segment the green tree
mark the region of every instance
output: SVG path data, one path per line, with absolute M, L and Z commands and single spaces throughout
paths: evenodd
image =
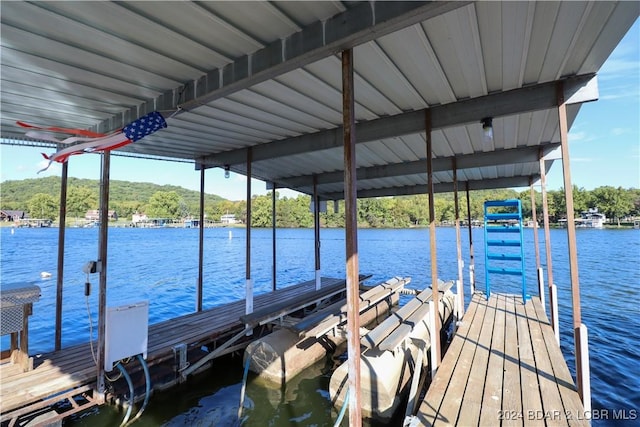
M 636 217 L 640 215 L 640 189 L 630 189 L 628 190 L 631 194 L 631 197 L 633 201 L 633 208 L 630 214 Z
M 94 191 L 85 186 L 70 186 L 67 195 L 67 212 L 69 216 L 78 217 L 83 217 L 88 210 L 98 208 L 98 198 Z
M 437 222 L 441 223 L 445 221 L 451 221 L 455 220 L 455 207 L 453 202 L 440 197 L 434 199 L 435 213 L 435 217 Z
M 594 207 L 591 195 L 591 193 L 583 188 L 573 185 L 573 199 L 574 211 L 575 215 L 579 215 L 582 212 L 586 211 L 590 208 Z
M 272 224 L 272 210 L 271 195 L 267 194 L 269 195 L 255 196 L 252 199 L 252 217 L 251 219 L 252 227 L 270 227 Z
M 550 218 L 555 222 L 562 218 L 566 218 L 566 205 L 564 192 L 561 188 L 561 190 L 547 192 L 548 210 Z
M 344 227 L 345 223 L 344 213 L 345 213 L 344 205 L 344 201 L 340 200 L 341 201 L 335 201 L 328 203 L 327 213 L 321 213 L 320 216 L 321 222 L 327 227 L 333 227 L 340 228 Z
M 31 218 L 54 220 L 57 216 L 59 211 L 59 205 L 55 198 L 47 194 L 39 193 L 33 196 L 28 202 L 28 211 Z
M 616 188 L 609 186 L 604 186 L 595 189 L 593 192 L 594 201 L 600 211 L 604 213 L 607 217 L 616 219 L 618 227 L 620 226 L 620 218 L 632 212 L 634 208 L 634 199 L 632 193 L 620 187 Z
M 180 204 L 180 196 L 174 191 L 165 192 L 163 191 L 156 191 L 150 198 L 146 214 L 152 218 L 165 218 L 176 219 L 180 218 L 181 213 Z

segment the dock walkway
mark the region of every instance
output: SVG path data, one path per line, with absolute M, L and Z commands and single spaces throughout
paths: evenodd
M 0 405 L 1 421 L 5 422 L 35 409 L 69 398 L 73 407 L 72 397 L 90 391 L 96 380 L 97 369 L 92 355 L 89 342 L 64 348 L 61 350 L 34 357 L 34 370 L 23 372 L 10 363 L 0 363 Z M 244 329 L 245 325 L 240 320 L 245 313 L 245 300 L 239 300 L 230 303 L 160 322 L 149 326 L 147 363 L 152 367 L 168 360 L 174 360 L 173 347 L 180 344 L 186 344 L 189 349 L 193 348 L 197 350 L 201 345 L 221 343 Z M 267 293 L 255 296 L 254 305 L 255 310 L 261 310 L 287 301 L 294 302 L 302 295 L 309 295 L 315 292 L 315 279 Z M 345 283 L 344 279 L 322 278 L 322 289 L 334 289 Z M 67 416 L 94 404 L 89 398 L 88 403 L 63 414 Z M 229 348 L 227 352 L 235 351 L 237 346 Z M 237 345 L 247 346 L 247 342 Z
M 524 306 L 520 296 L 493 294 L 488 301 L 483 294 L 476 293 L 448 350 L 416 415 L 411 421 L 410 426 L 445 426 L 450 425 L 501 426 L 589 425 L 584 409 L 569 371 L 539 298 L 534 297 Z

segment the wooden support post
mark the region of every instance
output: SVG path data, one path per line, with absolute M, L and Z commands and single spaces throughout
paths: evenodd
M 567 229 L 569 260 L 571 281 L 573 318 L 574 342 L 575 348 L 577 381 L 578 391 L 584 404 L 585 397 L 591 393 L 585 390 L 585 384 L 589 383 L 588 378 L 585 382 L 584 375 L 589 373 L 583 371 L 582 343 L 587 341 L 581 337 L 581 315 L 580 292 L 576 238 L 571 174 L 570 169 L 570 165 L 568 141 L 568 128 L 566 108 L 562 81 L 557 84 L 557 97 L 562 159 L 567 220 Z
M 317 188 L 317 177 L 315 174 L 313 177 L 313 200 L 314 212 L 313 210 L 314 218 L 314 241 L 315 263 L 315 285 L 317 291 L 321 288 L 321 276 L 320 253 L 320 231 L 319 200 Z
M 546 188 L 546 172 L 544 155 L 541 147 L 539 153 L 540 179 L 542 198 L 543 216 L 543 220 L 545 239 L 545 246 L 547 269 L 547 278 L 549 290 L 549 299 L 550 317 L 551 324 L 557 336 L 559 336 L 558 325 L 559 326 L 557 309 L 554 309 L 554 305 L 552 299 L 552 286 L 554 285 L 553 276 L 552 260 L 550 234 L 549 216 L 548 209 L 548 204 Z
M 247 150 L 247 158 L 246 177 L 247 181 L 246 188 L 246 266 L 246 274 L 245 295 L 246 309 L 245 313 L 249 314 L 253 312 L 253 283 L 251 277 L 251 230 L 252 208 L 251 196 L 252 158 L 252 150 L 250 146 Z
M 29 316 L 33 314 L 32 307 L 32 303 L 22 305 L 23 315 L 23 323 L 22 328 L 19 332 L 19 364 L 23 372 L 29 371 L 33 369 L 33 358 L 29 357 L 28 342 L 28 322 Z
M 199 219 L 200 217 L 199 226 L 199 250 L 198 273 L 196 296 L 196 312 L 202 312 L 203 290 L 203 283 L 204 243 L 204 228 L 205 214 L 204 210 L 205 192 L 205 167 L 202 165 L 200 172 L 200 190 Z
M 18 332 L 12 332 L 10 335 L 10 347 L 12 355 L 12 360 L 14 351 L 20 350 L 19 349 L 19 339 Z
M 104 367 L 105 359 L 105 340 L 106 318 L 107 288 L 107 265 L 108 243 L 108 224 L 109 218 L 108 214 L 109 200 L 110 172 L 110 151 L 103 151 L 102 158 L 100 188 L 100 204 L 99 215 L 100 221 L 98 259 L 97 261 L 99 274 L 98 318 L 97 368 L 97 373 L 96 392 L 93 397 L 100 404 L 104 403 L 105 399 Z
M 66 221 L 67 199 L 68 167 L 68 161 L 62 164 L 61 186 L 60 199 L 59 219 L 58 246 L 56 289 L 56 303 L 55 326 L 55 345 L 54 347 L 56 351 L 61 349 L 62 333 L 62 318 L 64 271 L 64 259 L 65 239 Z
M 349 410 L 349 427 L 360 427 L 362 423 L 360 375 L 359 299 L 359 268 L 357 238 L 357 189 L 355 131 L 354 86 L 353 67 L 353 50 L 349 49 L 342 52 L 343 117 L 344 158 L 345 174 L 344 184 L 345 204 L 346 281 L 347 289 L 347 336 L 348 360 Z
M 428 186 L 429 214 L 430 227 L 429 225 L 430 243 L 431 273 L 433 302 L 435 307 L 436 313 L 439 311 L 439 299 L 437 262 L 436 243 L 435 208 L 434 204 L 433 181 L 433 174 L 432 159 L 433 153 L 431 129 L 431 111 L 426 108 L 425 113 L 426 150 Z M 435 335 L 435 346 L 436 358 L 435 363 L 439 366 L 441 359 L 440 330 L 441 328 L 440 316 L 436 314 L 435 325 L 435 330 L 431 332 Z
M 465 184 L 466 195 L 467 211 L 468 230 L 469 238 L 469 255 L 470 259 L 469 264 L 470 286 L 470 293 L 472 297 L 475 292 L 475 270 L 474 253 L 473 246 L 472 225 L 471 210 L 470 203 L 469 186 L 468 181 Z
M 459 302 L 458 309 L 458 319 L 461 319 L 464 314 L 465 308 L 464 297 L 463 274 L 463 264 L 461 244 L 460 217 L 458 195 L 458 187 L 457 166 L 455 156 L 452 161 L 453 177 L 454 195 L 455 220 L 457 255 L 458 276 L 457 285 L 457 297 Z
M 277 272 L 276 265 L 276 200 L 276 183 L 274 182 L 272 186 L 272 291 L 275 291 L 277 287 L 276 280 Z

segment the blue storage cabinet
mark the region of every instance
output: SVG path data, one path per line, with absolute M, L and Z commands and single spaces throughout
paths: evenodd
M 484 205 L 484 230 L 485 252 L 485 290 L 488 299 L 491 294 L 491 275 L 504 275 L 519 276 L 521 281 L 523 303 L 530 299 L 526 287 L 525 266 L 523 242 L 523 226 L 521 201 L 517 199 L 486 201 Z

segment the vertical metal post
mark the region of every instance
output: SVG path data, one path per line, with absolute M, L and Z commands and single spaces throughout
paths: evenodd
M 348 357 L 349 411 L 349 427 L 358 427 L 362 425 L 360 378 L 359 295 L 359 266 L 357 240 L 357 192 L 355 130 L 354 87 L 353 70 L 353 50 L 349 49 L 342 52 L 343 117 L 344 158 L 345 172 L 344 186 L 345 202 L 346 283 L 347 287 L 347 335 Z
M 206 169 L 203 164 L 200 171 L 200 190 L 199 219 L 200 217 L 199 226 L 199 250 L 198 273 L 196 296 L 196 311 L 198 312 L 202 311 L 203 291 L 203 273 L 204 251 L 204 231 L 205 211 L 204 207 L 205 203 L 205 171 Z
M 469 267 L 470 283 L 470 293 L 472 297 L 475 292 L 475 271 L 474 252 L 473 247 L 472 224 L 471 211 L 470 202 L 469 185 L 468 180 L 465 184 L 466 195 L 467 211 L 468 230 L 469 238 L 469 251 L 470 263 Z
M 101 176 L 100 207 L 99 215 L 100 221 L 98 258 L 99 280 L 98 315 L 97 371 L 96 394 L 94 397 L 99 403 L 104 403 L 105 395 L 104 371 L 105 353 L 106 306 L 107 298 L 107 262 L 108 224 L 109 218 L 108 214 L 109 200 L 110 170 L 110 152 L 105 150 L 102 154 Z
M 592 408 L 591 405 L 590 376 L 589 351 L 588 338 L 588 331 L 586 325 L 580 324 L 579 328 L 580 332 L 578 335 L 580 342 L 581 353 L 580 362 L 582 374 L 582 399 L 585 413 L 591 413 Z
M 552 326 L 557 344 L 560 345 L 559 325 L 558 308 L 557 286 L 554 284 L 549 287 L 550 309 L 552 316 Z
M 276 183 L 272 183 L 272 230 L 272 291 L 275 291 L 277 286 L 276 283 L 276 277 L 277 273 L 276 264 Z
M 535 253 L 537 274 L 538 280 L 538 291 L 540 299 L 543 309 L 546 314 L 546 307 L 544 295 L 544 279 L 541 266 L 541 261 L 539 247 L 538 227 L 537 218 L 537 210 L 535 192 L 533 185 L 533 178 L 530 178 L 530 193 L 532 216 L 534 240 Z
M 433 157 L 431 115 L 430 110 L 426 108 L 425 113 L 426 151 L 427 169 L 429 212 L 429 224 L 431 269 L 432 291 L 432 297 L 436 312 L 439 313 L 439 299 L 437 263 L 435 213 L 433 186 L 433 178 L 432 155 Z M 436 329 L 429 332 L 435 335 L 436 341 L 436 358 L 435 362 L 438 366 L 441 360 L 440 330 L 441 328 L 440 316 L 436 314 L 435 325 Z M 434 363 L 433 359 L 430 363 Z
M 568 129 L 566 109 L 563 86 L 562 82 L 559 82 L 556 87 L 561 145 L 567 220 L 567 232 L 571 282 L 572 296 L 573 321 L 574 339 L 576 362 L 577 384 L 579 393 L 584 403 L 585 397 L 591 392 L 585 391 L 585 383 L 588 384 L 589 380 L 585 381 L 584 377 L 590 374 L 583 370 L 582 344 L 587 341 L 581 338 L 581 315 L 580 292 L 576 238 L 575 229 L 573 200 L 568 141 Z
M 542 199 L 544 232 L 545 236 L 545 246 L 547 269 L 547 276 L 549 296 L 549 304 L 551 319 L 550 318 L 551 324 L 557 336 L 559 336 L 559 322 L 557 310 L 555 310 L 552 298 L 552 286 L 554 286 L 551 249 L 550 230 L 546 185 L 546 168 L 542 148 L 539 148 L 539 158 L 540 176 Z
M 532 218 L 534 234 L 535 257 L 536 259 L 536 268 L 540 268 L 541 264 L 539 248 L 538 229 L 535 192 L 533 185 L 533 180 L 534 179 L 530 178 L 530 194 L 532 214 Z
M 247 156 L 246 177 L 247 181 L 246 188 L 246 272 L 245 279 L 246 277 L 245 292 L 246 314 L 253 313 L 253 283 L 251 277 L 251 230 L 252 208 L 251 190 L 252 164 L 252 150 L 250 146 L 247 150 Z
M 430 333 L 430 356 L 431 364 L 430 362 L 431 380 L 433 381 L 439 365 L 438 346 L 439 337 L 439 333 L 434 333 L 437 328 L 438 321 L 439 315 L 439 311 L 433 300 L 428 300 L 429 314 L 429 326 L 431 330 Z
M 315 174 L 313 177 L 313 203 L 314 209 L 313 213 L 314 219 L 314 241 L 315 263 L 315 287 L 318 291 L 321 287 L 321 277 L 320 254 L 320 231 L 319 200 L 317 188 L 317 177 Z
M 461 243 L 460 217 L 458 195 L 458 187 L 457 164 L 456 159 L 453 157 L 452 164 L 453 174 L 455 221 L 456 235 L 457 257 L 458 274 L 457 289 L 457 294 L 459 302 L 458 313 L 458 317 L 461 318 L 464 314 L 465 308 L 464 297 L 463 274 L 463 264 Z
M 64 257 L 65 241 L 66 221 L 67 199 L 68 167 L 68 161 L 62 164 L 61 187 L 60 198 L 59 221 L 57 270 L 56 295 L 55 335 L 55 350 L 61 350 L 62 330 L 62 311 L 63 295 L 64 273 Z

